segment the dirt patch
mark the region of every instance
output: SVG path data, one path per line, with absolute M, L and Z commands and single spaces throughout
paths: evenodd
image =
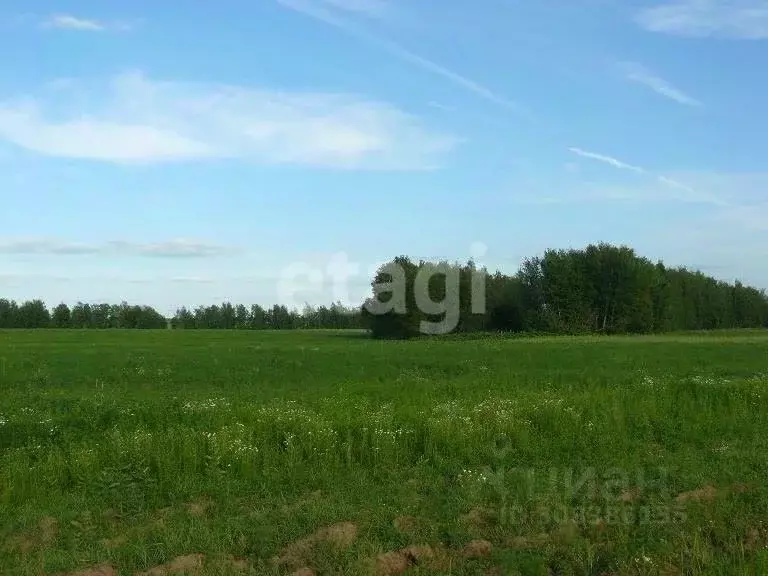
M 543 547 L 550 542 L 550 535 L 546 533 L 540 533 L 540 534 L 528 536 L 516 536 L 509 539 L 505 542 L 506 546 L 515 549 L 535 549 Z
M 207 500 L 185 503 L 185 507 L 188 513 L 193 516 L 201 516 L 205 514 L 207 510 L 211 507 L 212 503 Z
M 732 484 L 730 488 L 732 492 L 739 494 L 749 492 L 754 489 L 754 485 L 747 483 L 740 482 Z
M 459 517 L 459 522 L 475 529 L 484 529 L 489 527 L 495 519 L 495 514 L 491 511 L 480 508 L 474 508 L 466 514 Z
M 52 517 L 45 517 L 39 522 L 39 526 L 40 539 L 43 545 L 47 545 L 53 542 L 56 538 L 58 534 L 58 523 L 56 519 Z
M 238 558 L 232 557 L 227 562 L 230 566 L 236 570 L 242 571 L 246 571 L 249 567 L 249 563 L 246 559 L 242 558 Z
M 744 548 L 750 552 L 754 552 L 762 549 L 768 547 L 768 529 L 767 529 L 761 525 L 757 527 L 750 527 L 747 532 L 744 542 Z
M 599 533 L 603 532 L 607 529 L 607 524 L 604 519 L 600 518 L 593 525 L 595 530 Z
M 418 521 L 415 517 L 409 516 L 397 516 L 393 521 L 393 525 L 396 530 L 401 533 L 405 534 L 414 532 L 418 526 Z
M 310 535 L 293 542 L 284 548 L 281 554 L 273 559 L 273 563 L 277 565 L 285 565 L 296 569 L 308 563 L 316 547 L 325 544 L 329 545 L 337 550 L 343 550 L 350 547 L 356 539 L 358 534 L 358 527 L 353 522 L 342 522 L 321 529 Z
M 541 533 L 533 535 L 522 535 L 516 536 L 506 539 L 504 543 L 507 547 L 515 549 L 538 549 L 550 544 L 567 545 L 579 537 L 580 533 L 579 525 L 573 521 L 560 524 L 556 529 L 549 533 Z M 605 528 L 605 523 L 599 520 L 595 527 L 597 531 Z
M 475 558 L 486 557 L 490 555 L 492 551 L 492 544 L 486 540 L 473 540 L 466 545 L 463 550 L 463 556 L 466 558 Z
M 627 503 L 631 503 L 635 501 L 640 497 L 641 493 L 640 489 L 636 487 L 632 487 L 621 492 L 618 498 L 620 502 Z
M 378 576 L 394 576 L 405 572 L 412 567 L 419 566 L 435 571 L 446 571 L 451 565 L 450 554 L 444 548 L 425 545 L 413 545 L 401 549 L 380 554 L 374 560 L 374 573 Z
M 316 576 L 314 571 L 311 569 L 307 567 L 303 567 L 293 572 L 291 576 Z
M 228 569 L 237 572 L 243 572 L 247 571 L 250 565 L 247 559 L 243 558 L 239 558 L 231 555 L 226 555 L 217 559 L 208 558 L 205 563 L 207 569 L 212 570 L 215 574 L 217 569 Z
M 124 545 L 127 541 L 127 537 L 123 536 L 119 536 L 109 539 L 103 539 L 101 542 L 104 547 L 110 549 L 115 549 L 120 547 Z
M 715 500 L 718 495 L 718 491 L 713 485 L 707 485 L 703 487 L 695 490 L 679 493 L 675 500 L 679 503 L 692 502 L 690 501 L 699 502 L 711 502 Z
M 380 554 L 376 559 L 375 566 L 375 574 L 378 576 L 394 576 L 406 572 L 411 565 L 409 558 L 405 555 L 397 551 Z
M 197 553 L 177 557 L 167 563 L 154 567 L 144 572 L 140 572 L 135 576 L 165 576 L 187 574 L 192 574 L 201 570 L 204 562 L 204 555 Z
M 335 524 L 320 530 L 313 535 L 314 540 L 319 541 L 324 541 L 339 549 L 345 549 L 352 545 L 356 539 L 358 534 L 358 528 L 353 522 L 344 522 L 343 523 Z
M 58 535 L 59 526 L 57 520 L 52 517 L 45 517 L 41 519 L 36 528 L 29 532 L 12 537 L 9 541 L 10 547 L 18 550 L 25 554 L 46 548 L 55 542 Z
M 117 576 L 117 571 L 110 565 L 106 564 L 102 564 L 97 566 L 65 574 L 64 576 Z
M 437 558 L 441 552 L 428 545 L 414 545 L 402 549 L 400 553 L 405 555 L 413 563 L 420 563 Z

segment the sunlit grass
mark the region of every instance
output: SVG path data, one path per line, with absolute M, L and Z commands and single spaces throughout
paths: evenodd
M 445 546 L 457 554 L 450 562 L 451 574 L 471 574 L 495 567 L 505 573 L 749 573 L 768 568 L 765 474 L 768 467 L 768 335 L 756 331 L 650 337 L 505 339 L 501 338 L 374 342 L 346 333 L 319 333 L 0 331 L 0 565 L 4 574 L 54 574 L 106 563 L 129 575 L 187 554 L 205 554 L 205 573 L 224 573 L 225 558 L 238 557 L 256 574 L 291 572 L 270 562 L 288 544 L 324 526 L 351 520 L 360 530 L 354 544 L 344 552 L 319 551 L 305 562 L 319 573 L 363 574 L 379 554 L 411 545 Z M 475 538 L 493 545 L 489 557 L 462 558 L 461 548 Z M 416 523 L 412 531 L 397 530 L 392 521 L 406 515 Z

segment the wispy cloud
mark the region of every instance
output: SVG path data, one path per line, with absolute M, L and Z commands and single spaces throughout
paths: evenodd
M 130 255 L 134 254 L 148 257 L 181 258 L 213 257 L 227 255 L 235 252 L 234 248 L 188 239 L 175 239 L 158 243 L 141 244 L 122 241 L 114 241 L 105 245 L 105 249 L 110 252 L 119 253 Z
M 374 169 L 395 170 L 435 168 L 442 156 L 457 144 L 458 139 L 426 129 L 419 119 L 388 104 L 349 94 L 319 93 L 296 93 L 246 87 L 155 81 L 138 72 L 117 75 L 105 84 L 74 83 L 11 101 L 0 101 L 0 138 L 44 155 L 114 162 L 166 162 L 223 158 L 243 159 L 265 164 L 287 164 L 346 169 Z M 52 120 L 46 110 L 56 107 L 58 119 Z M 77 94 L 88 94 L 87 100 L 78 99 Z M 83 108 L 82 101 L 91 102 L 91 107 Z
M 452 106 L 443 104 L 435 101 L 431 101 L 427 103 L 430 107 L 443 111 L 448 112 L 452 112 L 456 110 L 456 108 Z
M 96 20 L 80 18 L 69 15 L 54 15 L 43 22 L 44 27 L 85 31 L 104 31 L 107 27 L 105 24 Z
M 667 187 L 678 190 L 678 199 L 724 207 L 731 205 L 726 199 L 719 195 L 701 191 L 693 188 L 674 179 L 661 175 L 656 179 Z
M 520 114 L 531 117 L 531 113 L 520 104 L 463 75 L 409 50 L 390 40 L 376 36 L 358 27 L 342 17 L 338 10 L 329 9 L 328 3 L 316 0 L 275 0 L 280 4 L 287 8 L 311 17 L 342 30 L 354 36 L 360 40 L 377 45 L 394 56 L 444 78 L 484 99 Z
M 768 39 L 768 3 L 764 0 L 674 0 L 652 7 L 643 9 L 636 14 L 636 20 L 638 24 L 649 31 L 687 37 L 714 37 L 738 39 Z
M 655 180 L 669 189 L 673 189 L 675 193 L 662 193 L 647 187 L 639 188 L 635 186 L 630 187 L 600 186 L 596 189 L 592 189 L 582 198 L 601 199 L 659 199 L 708 204 L 725 207 L 730 203 L 720 194 L 705 192 L 682 183 L 678 180 L 664 175 L 656 175 Z M 613 157 L 571 147 L 569 151 L 579 156 L 592 159 L 621 169 L 628 170 L 641 174 L 651 174 L 650 170 L 637 166 L 628 164 Z
M 386 0 L 318 0 L 323 4 L 337 9 L 359 14 L 369 17 L 376 18 L 383 18 L 391 15 L 393 11 L 393 7 L 392 3 Z
M 593 159 L 613 166 L 617 168 L 630 170 L 639 173 L 645 173 L 645 170 L 637 166 L 631 165 L 609 156 L 583 150 L 579 148 L 572 147 L 567 150 L 582 157 Z
M 698 107 L 703 105 L 700 101 L 688 95 L 665 80 L 661 78 L 640 64 L 631 62 L 622 63 L 621 67 L 627 79 L 647 87 L 659 94 L 667 98 L 675 101 L 681 104 Z
M 31 255 L 52 255 L 56 256 L 69 255 L 95 255 L 128 256 L 171 258 L 208 258 L 232 254 L 237 252 L 235 248 L 186 239 L 175 239 L 158 243 L 140 243 L 124 241 L 112 241 L 101 243 L 80 243 L 48 238 L 28 238 L 24 239 L 8 239 L 0 240 L 0 254 Z
M 658 176 L 658 181 L 666 185 L 683 190 L 689 192 L 693 192 L 693 189 L 670 178 L 663 176 Z
M 133 27 L 125 22 L 110 22 L 94 19 L 79 17 L 67 14 L 57 14 L 44 19 L 41 23 L 41 27 L 48 28 L 88 32 L 101 32 L 109 30 L 117 30 L 124 31 L 129 30 Z

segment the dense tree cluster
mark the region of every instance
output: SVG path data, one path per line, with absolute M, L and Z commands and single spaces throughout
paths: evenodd
M 148 329 L 167 328 L 167 321 L 164 316 L 149 306 L 130 305 L 124 302 L 119 305 L 78 303 L 71 308 L 65 304 L 61 303 L 49 311 L 40 299 L 26 302 L 19 306 L 13 301 L 0 298 L 0 328 L 85 328 L 106 329 L 111 328 Z
M 363 305 L 363 320 L 375 337 L 410 337 L 430 331 L 430 324 L 441 315 L 417 303 L 422 292 L 438 303 L 449 292 L 455 296 L 441 311 L 443 319 L 454 313 L 459 317 L 443 323 L 444 332 L 503 331 L 567 334 L 590 333 L 645 333 L 687 330 L 768 327 L 768 298 L 764 292 L 739 283 L 730 284 L 684 268 L 669 268 L 636 255 L 631 248 L 599 244 L 580 250 L 548 250 L 540 257 L 526 259 L 515 275 L 488 274 L 486 270 L 478 270 L 471 261 L 466 265 L 442 263 L 413 262 L 402 255 L 381 268 L 372 282 L 373 296 Z M 485 289 L 473 288 L 473 282 L 485 282 Z
M 130 305 L 125 302 L 119 305 L 79 303 L 71 308 L 62 302 L 49 311 L 41 300 L 33 300 L 19 305 L 13 301 L 0 298 L 0 328 L 84 328 L 159 329 L 163 328 L 186 329 L 277 329 L 322 328 L 335 329 L 362 328 L 361 315 L 359 308 L 347 308 L 337 303 L 327 306 L 313 307 L 307 306 L 301 312 L 278 305 L 266 309 L 256 304 L 248 307 L 226 302 L 220 305 L 201 306 L 193 310 L 181 307 L 172 318 L 168 319 L 151 307 Z
M 372 283 L 373 293 L 361 307 L 349 308 L 339 303 L 297 311 L 278 304 L 271 307 L 224 304 L 178 309 L 170 320 L 149 306 L 76 303 L 71 309 L 63 303 L 49 311 L 40 299 L 20 304 L 0 298 L 0 328 L 243 329 L 343 329 L 368 328 L 375 338 L 403 338 L 432 333 L 497 331 L 564 334 L 593 333 L 645 333 L 690 330 L 768 327 L 768 297 L 763 291 L 737 283 L 730 284 L 684 268 L 669 268 L 636 255 L 632 248 L 599 244 L 580 250 L 548 250 L 542 256 L 526 259 L 515 275 L 491 274 L 473 264 L 414 262 L 402 255 L 379 269 Z

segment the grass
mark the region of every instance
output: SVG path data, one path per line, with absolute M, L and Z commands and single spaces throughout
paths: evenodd
M 452 338 L 406 342 L 378 342 L 341 332 L 93 331 L 0 331 L 0 566 L 3 574 L 137 574 L 289 574 L 304 567 L 320 574 L 396 574 L 407 565 L 411 574 L 768 574 L 768 389 L 768 333 L 753 331 L 630 337 Z

